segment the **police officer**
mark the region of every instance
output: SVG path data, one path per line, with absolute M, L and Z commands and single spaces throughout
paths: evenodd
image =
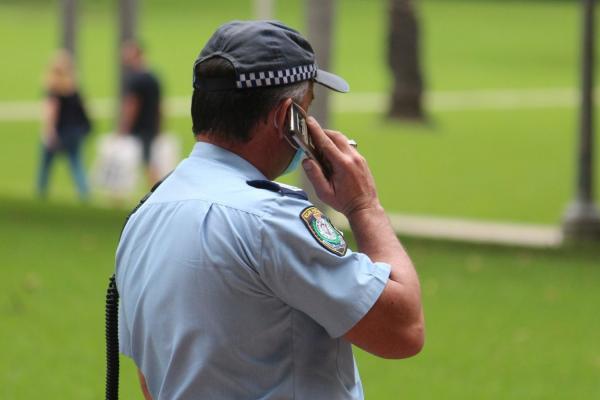
M 147 399 L 362 399 L 364 394 L 351 349 L 352 343 L 371 353 L 386 358 L 406 358 L 419 352 L 423 343 L 423 319 L 418 278 L 410 260 L 397 239 L 378 200 L 374 182 L 365 160 L 341 133 L 322 129 L 312 117 L 307 118 L 308 129 L 322 160 L 306 159 L 301 163 L 321 200 L 348 217 L 359 252 L 349 249 L 345 239 L 322 212 L 313 206 L 302 191 L 275 183 L 273 179 L 295 168 L 303 157 L 302 150 L 289 138 L 287 121 L 293 102 L 308 110 L 316 83 L 344 93 L 349 87 L 343 79 L 317 68 L 312 47 L 299 33 L 279 23 L 254 21 L 225 23 L 212 35 L 194 64 L 192 108 L 193 130 L 197 141 L 191 153 L 128 220 L 117 251 L 117 285 L 121 296 L 120 325 L 121 352 L 135 360 Z M 321 166 L 325 161 L 330 167 L 326 177 Z

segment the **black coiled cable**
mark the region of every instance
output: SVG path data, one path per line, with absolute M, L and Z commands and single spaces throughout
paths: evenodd
M 118 330 L 118 310 L 119 294 L 117 290 L 115 279 L 114 273 L 110 278 L 106 296 L 105 321 L 106 345 L 106 375 L 105 400 L 118 400 L 119 372 L 119 353 Z
M 110 277 L 106 297 L 105 320 L 106 350 L 106 367 L 105 400 L 118 400 L 119 370 L 119 352 L 118 329 L 118 311 L 119 295 L 116 284 L 115 277 L 115 273 Z M 135 213 L 170 174 L 169 173 L 152 187 L 150 192 L 145 195 L 127 217 L 124 224 L 123 229 L 131 216 Z

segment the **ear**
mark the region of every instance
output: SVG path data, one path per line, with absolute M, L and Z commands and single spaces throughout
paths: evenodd
M 278 133 L 283 136 L 286 123 L 286 118 L 289 110 L 292 104 L 292 98 L 288 98 L 281 101 L 273 111 L 273 122 Z

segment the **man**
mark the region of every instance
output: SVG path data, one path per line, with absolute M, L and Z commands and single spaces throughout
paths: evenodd
M 160 177 L 151 162 L 151 148 L 154 140 L 160 131 L 161 115 L 160 104 L 161 100 L 160 85 L 154 74 L 147 69 L 141 47 L 135 42 L 126 42 L 122 49 L 122 59 L 126 68 L 123 98 L 121 106 L 121 116 L 118 131 L 122 134 L 131 134 L 140 139 L 142 146 L 142 156 L 149 182 L 153 185 Z
M 302 192 L 271 181 L 296 166 L 302 154 L 289 138 L 286 120 L 293 101 L 306 110 L 312 99 L 314 82 L 342 92 L 349 90 L 345 80 L 317 68 L 312 47 L 299 33 L 277 22 L 232 22 L 217 29 L 194 63 L 192 109 L 193 131 L 198 141 L 189 158 L 185 159 L 128 220 L 117 253 L 117 286 L 121 295 L 120 330 L 121 351 L 135 360 L 148 399 L 363 399 L 362 387 L 352 354 L 351 343 L 384 358 L 403 358 L 419 353 L 423 343 L 423 319 L 418 278 L 410 260 L 396 237 L 381 206 L 366 161 L 341 133 L 322 129 L 312 117 L 307 122 L 314 144 L 331 167 L 328 180 L 316 160 L 306 159 L 302 164 L 320 199 L 348 217 L 360 252 L 349 250 L 343 236 L 320 211 L 311 205 Z

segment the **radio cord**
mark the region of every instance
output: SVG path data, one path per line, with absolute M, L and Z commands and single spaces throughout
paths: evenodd
M 117 290 L 114 273 L 109 280 L 109 284 L 106 295 L 105 322 L 106 344 L 106 381 L 105 400 L 118 400 L 119 372 L 119 352 L 118 329 L 118 310 L 119 294 Z
M 116 284 L 114 273 L 109 280 L 109 284 L 106 295 L 105 318 L 106 354 L 106 369 L 105 400 L 118 400 L 119 372 L 119 351 L 118 328 L 118 311 L 119 295 Z M 124 224 L 123 229 L 132 215 L 140 208 L 151 195 L 170 174 L 169 172 L 162 180 L 158 181 L 144 197 L 140 201 L 127 217 Z

